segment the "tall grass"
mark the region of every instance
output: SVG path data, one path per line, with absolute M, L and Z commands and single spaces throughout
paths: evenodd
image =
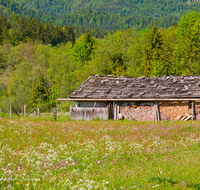
M 122 121 L 68 121 L 64 122 L 56 121 L 39 121 L 35 118 L 27 118 L 11 119 L 4 117 L 0 121 L 0 189 L 117 189 L 200 189 L 200 156 L 199 152 L 200 148 L 200 132 L 199 127 L 200 123 L 195 121 L 187 122 L 144 122 Z

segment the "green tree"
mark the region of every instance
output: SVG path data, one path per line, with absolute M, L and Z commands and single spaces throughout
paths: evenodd
M 9 31 L 8 33 L 9 29 L 9 25 L 5 16 L 0 15 L 0 42 L 1 44 L 4 40 L 5 41 L 9 39 Z
M 54 28 L 52 35 L 52 39 L 51 43 L 54 47 L 55 46 L 63 42 L 64 44 L 64 40 L 65 38 L 63 29 L 61 25 L 56 25 Z
M 78 66 L 82 66 L 86 64 L 90 59 L 91 61 L 92 56 L 94 52 L 95 44 L 96 46 L 96 41 L 93 36 L 89 33 L 88 33 L 80 36 L 75 43 L 73 49 L 73 55 L 76 62 Z
M 40 75 L 38 79 L 38 82 L 35 83 L 32 88 L 29 99 L 29 105 L 33 108 L 34 108 L 38 105 L 43 104 L 49 104 L 48 100 L 48 96 L 47 83 L 42 75 Z M 51 102 L 52 104 L 52 100 L 50 97 Z M 53 93 L 55 90 L 53 92 L 53 90 L 52 88 Z
M 136 52 L 136 48 L 133 46 L 137 43 L 136 40 L 138 38 L 137 33 L 136 31 L 129 29 L 131 30 L 123 31 L 118 31 L 113 34 L 109 34 L 105 36 L 103 40 L 99 41 L 99 43 L 96 50 L 92 60 L 91 59 L 91 64 L 96 66 L 96 73 L 106 75 L 111 74 L 117 76 L 126 75 L 131 76 L 135 76 L 131 71 L 130 67 L 136 67 L 136 63 L 134 59 L 138 56 Z M 127 69 L 129 70 L 129 74 L 127 74 Z
M 182 17 L 179 23 L 178 22 L 177 33 L 177 39 L 178 47 L 176 53 L 176 57 L 177 55 L 180 70 L 182 70 L 181 74 L 186 75 L 192 75 L 199 74 L 200 72 L 200 21 L 200 14 L 196 12 L 191 12 L 187 15 Z
M 65 29 L 65 38 L 64 43 L 67 43 L 69 40 L 73 45 L 75 42 L 75 35 L 73 29 L 73 27 L 69 26 L 66 25 L 64 29 Z
M 51 88 L 49 89 L 50 93 L 48 96 L 48 102 L 49 108 L 51 108 L 55 107 L 57 103 L 57 99 L 59 96 L 59 90 L 57 86 L 53 84 Z
M 162 57 L 162 53 L 163 47 L 162 48 L 163 42 L 163 41 L 160 29 L 157 27 L 155 22 L 154 22 L 151 27 L 150 31 L 147 33 L 146 37 L 146 41 L 144 47 L 142 61 L 143 61 L 144 73 L 145 76 L 159 76 L 163 75 L 164 71 L 164 65 Z

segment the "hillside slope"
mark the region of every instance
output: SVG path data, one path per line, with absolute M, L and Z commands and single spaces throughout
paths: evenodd
M 109 30 L 113 30 L 125 28 L 130 28 L 134 27 L 139 29 L 148 26 L 154 18 L 159 26 L 166 28 L 172 25 L 173 23 L 176 24 L 183 14 L 187 14 L 190 10 L 200 12 L 200 3 L 195 0 L 173 0 L 104 0 L 35 0 L 19 0 L 16 2 L 12 0 L 11 1 L 5 0 L 0 0 L 0 4 L 2 5 L 0 9 L 0 13 L 9 15 L 10 12 L 14 11 L 15 13 L 34 16 L 45 22 L 49 20 L 53 20 L 56 24 L 62 24 L 63 26 L 66 24 L 77 26 L 83 26 L 92 28 L 99 27 L 103 29 Z

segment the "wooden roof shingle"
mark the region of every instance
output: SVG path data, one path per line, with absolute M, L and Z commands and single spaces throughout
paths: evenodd
M 84 98 L 85 99 L 130 99 L 132 98 L 137 99 L 142 99 L 140 98 L 147 99 L 153 98 L 162 99 L 169 98 L 173 99 L 180 98 L 200 98 L 200 76 L 178 76 L 148 77 L 128 78 L 124 77 L 102 76 L 94 75 L 96 76 L 91 76 L 81 85 L 69 96 L 72 99 Z

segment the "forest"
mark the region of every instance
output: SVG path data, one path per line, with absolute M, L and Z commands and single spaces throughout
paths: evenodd
M 131 77 L 147 76 L 180 75 L 200 75 L 200 14 L 196 12 L 191 12 L 181 17 L 178 23 L 166 29 L 158 26 L 156 22 L 152 22 L 150 27 L 138 31 L 138 30 L 131 28 L 106 33 L 97 39 L 91 32 L 93 30 L 86 30 L 80 35 L 76 37 L 74 28 L 70 26 L 52 25 L 50 21 L 44 24 L 37 19 L 33 17 L 26 19 L 22 16 L 7 19 L 4 15 L 0 17 L 0 108 L 6 111 L 11 103 L 16 109 L 20 109 L 22 105 L 26 104 L 29 108 L 40 107 L 42 111 L 48 111 L 57 104 L 56 98 L 66 98 L 88 77 L 92 74 L 103 75 L 107 75 Z
M 115 30 L 131 28 L 141 29 L 149 26 L 151 22 L 155 21 L 159 27 L 167 29 L 169 26 L 176 25 L 182 16 L 192 11 L 200 12 L 200 3 L 196 0 L 117 0 L 113 1 L 109 0 L 99 0 L 101 1 L 93 0 L 58 0 L 54 1 L 50 0 L 0 0 L 0 14 L 6 16 L 7 18 L 13 13 L 26 18 L 33 17 L 37 18 L 44 23 L 46 23 L 50 20 L 53 25 L 57 25 L 59 24 L 64 27 L 66 25 L 81 27 L 98 28 L 111 31 Z

